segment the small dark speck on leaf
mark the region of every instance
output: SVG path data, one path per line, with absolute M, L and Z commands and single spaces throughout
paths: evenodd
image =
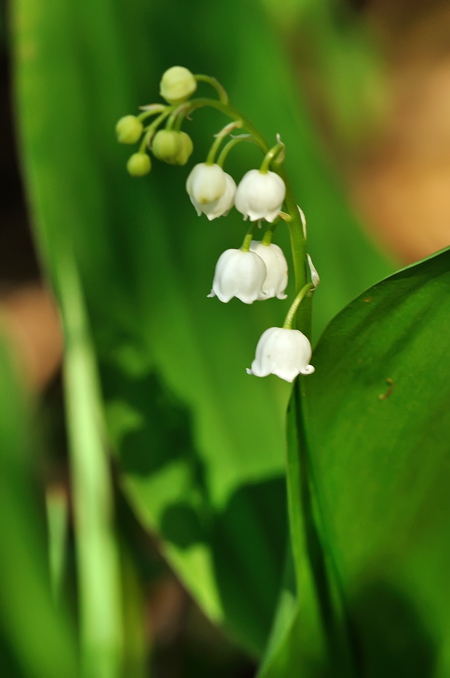
M 378 396 L 380 400 L 385 400 L 390 397 L 393 391 L 394 383 L 392 379 L 387 377 L 386 382 L 389 386 L 388 390 L 383 394 L 381 394 Z

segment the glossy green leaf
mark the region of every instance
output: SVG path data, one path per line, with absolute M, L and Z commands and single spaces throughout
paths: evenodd
M 307 442 L 302 446 L 303 473 L 308 472 L 312 509 L 309 527 L 317 533 L 324 579 L 317 578 L 306 594 L 327 600 L 336 622 L 330 626 L 328 616 L 322 610 L 320 626 L 315 615 L 297 608 L 297 629 L 269 658 L 267 675 L 290 676 L 295 665 L 286 661 L 286 646 L 291 653 L 312 631 L 315 638 L 332 640 L 340 630 L 344 631 L 360 673 L 375 677 L 445 677 L 449 672 L 450 602 L 447 583 L 450 560 L 448 529 L 450 517 L 450 370 L 447 329 L 450 317 L 450 250 L 446 250 L 377 284 L 351 303 L 327 328 L 312 358 L 317 372 L 302 382 L 303 419 Z M 312 653 L 320 669 L 306 671 L 305 676 L 350 675 L 337 656 L 318 647 Z M 303 566 L 313 564 L 316 575 L 321 565 L 308 553 Z M 326 589 L 334 584 L 340 592 L 334 602 Z M 299 587 L 299 601 L 306 593 Z M 342 606 L 340 620 L 338 604 Z
M 63 606 L 55 607 L 51 593 L 43 515 L 38 504 L 32 470 L 34 465 L 31 433 L 33 420 L 28 402 L 19 379 L 14 360 L 3 336 L 0 339 L 0 581 L 0 606 L 1 642 L 6 640 L 18 668 L 11 668 L 2 663 L 3 675 L 55 678 L 63 676 L 74 678 L 78 675 L 75 637 Z
M 48 270 L 55 272 L 61 248 L 61 233 L 70 234 L 89 309 L 101 369 L 110 433 L 120 459 L 123 483 L 141 520 L 163 538 L 163 550 L 181 578 L 213 620 L 224 623 L 254 654 L 261 653 L 269 629 L 280 584 L 285 547 L 284 414 L 289 388 L 275 379 L 253 380 L 245 374 L 260 334 L 267 326 L 280 324 L 288 306 L 274 300 L 248 308 L 235 300 L 226 306 L 207 298 L 217 258 L 225 248 L 239 246 L 245 229 L 237 213 L 211 224 L 196 216 L 183 188 L 189 168 L 168 167 L 155 160 L 152 175 L 142 180 L 130 179 L 124 170 L 128 149 L 116 145 L 113 132 L 116 119 L 157 98 L 160 74 L 175 62 L 220 78 L 236 103 L 271 140 L 279 131 L 288 147 L 287 165 L 311 227 L 311 252 L 329 290 L 328 296 L 318 293 L 319 325 L 386 268 L 359 233 L 340 192 L 324 164 L 304 104 L 298 105 L 285 57 L 256 2 L 211 3 L 201 0 L 193 13 L 177 0 L 148 2 L 141 0 L 82 2 L 17 0 L 13 1 L 18 103 L 29 196 Z M 185 127 L 195 140 L 194 162 L 202 161 L 212 135 L 226 122 L 221 115 L 202 112 Z M 261 159 L 250 146 L 230 159 L 230 169 L 237 178 Z

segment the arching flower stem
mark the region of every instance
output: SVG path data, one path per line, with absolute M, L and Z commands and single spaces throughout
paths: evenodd
M 168 108 L 173 109 L 173 107 L 162 104 L 153 104 L 149 106 L 144 108 L 143 112 L 137 115 L 138 120 L 142 122 L 149 117 L 150 117 L 159 113 L 165 112 Z
M 280 142 L 272 148 L 270 150 L 265 156 L 263 161 L 260 167 L 260 172 L 264 174 L 268 172 L 272 162 L 280 152 L 285 150 L 285 144 Z
M 173 109 L 173 107 L 167 107 L 165 111 L 157 118 L 145 129 L 145 133 L 142 139 L 139 149 L 139 153 L 144 153 L 146 148 L 148 147 L 159 125 L 169 116 Z
M 217 161 L 217 164 L 223 168 L 223 166 L 227 156 L 234 146 L 241 142 L 248 142 L 255 143 L 252 138 L 250 134 L 243 134 L 245 135 L 240 135 L 233 138 L 225 145 L 221 152 Z
M 268 246 L 271 244 L 272 240 L 273 234 L 276 228 L 281 222 L 282 221 L 280 217 L 277 217 L 267 228 L 261 241 L 263 245 L 267 245 Z
M 201 74 L 197 74 L 193 77 L 199 82 L 201 81 L 207 83 L 214 87 L 219 94 L 220 102 L 226 105 L 229 103 L 228 95 L 225 89 L 217 79 L 213 77 Z
M 300 291 L 297 295 L 292 304 L 285 319 L 283 326 L 283 329 L 292 329 L 293 320 L 300 305 L 303 300 L 309 292 L 315 288 L 314 283 L 307 283 Z
M 210 165 L 214 164 L 217 153 L 224 138 L 233 130 L 242 126 L 241 120 L 236 120 L 231 123 L 225 126 L 219 133 L 214 136 L 216 137 L 211 147 L 206 160 L 206 164 Z

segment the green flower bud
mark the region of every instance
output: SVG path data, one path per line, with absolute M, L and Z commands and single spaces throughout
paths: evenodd
M 181 130 L 180 135 L 181 149 L 177 157 L 176 165 L 185 165 L 193 151 L 193 143 L 189 135 Z
M 154 156 L 160 160 L 172 164 L 177 164 L 177 158 L 182 148 L 181 133 L 173 130 L 159 130 L 154 137 L 151 147 Z
M 185 165 L 189 158 L 193 150 L 193 144 L 190 138 L 186 133 L 172 130 L 159 130 L 154 137 L 151 148 L 154 156 L 160 160 L 173 165 Z
M 129 159 L 127 163 L 127 169 L 130 175 L 136 177 L 140 177 L 144 176 L 150 172 L 151 168 L 151 164 L 150 157 L 145 153 L 134 153 Z
M 126 144 L 132 144 L 138 141 L 142 134 L 143 130 L 143 124 L 136 116 L 128 115 L 120 118 L 116 125 L 116 131 L 118 142 Z
M 197 87 L 197 82 L 191 72 L 186 68 L 178 66 L 174 66 L 166 71 L 163 75 L 160 85 L 160 95 L 170 104 L 180 104 L 187 100 L 195 91 Z

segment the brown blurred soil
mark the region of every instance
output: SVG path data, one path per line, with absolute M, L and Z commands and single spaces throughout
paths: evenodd
M 25 381 L 33 390 L 42 390 L 58 371 L 62 354 L 62 340 L 57 307 L 50 293 L 42 287 L 37 285 L 22 285 L 15 291 L 10 293 L 0 300 L 0 320 L 10 341 L 13 348 L 17 353 L 22 368 Z
M 365 9 L 366 16 L 384 42 L 388 66 L 388 77 L 391 100 L 390 112 L 383 130 L 376 142 L 363 151 L 352 165 L 349 174 L 349 182 L 352 201 L 361 218 L 376 238 L 403 263 L 412 263 L 450 244 L 450 4 L 432 1 L 425 3 L 379 0 L 370 0 Z

